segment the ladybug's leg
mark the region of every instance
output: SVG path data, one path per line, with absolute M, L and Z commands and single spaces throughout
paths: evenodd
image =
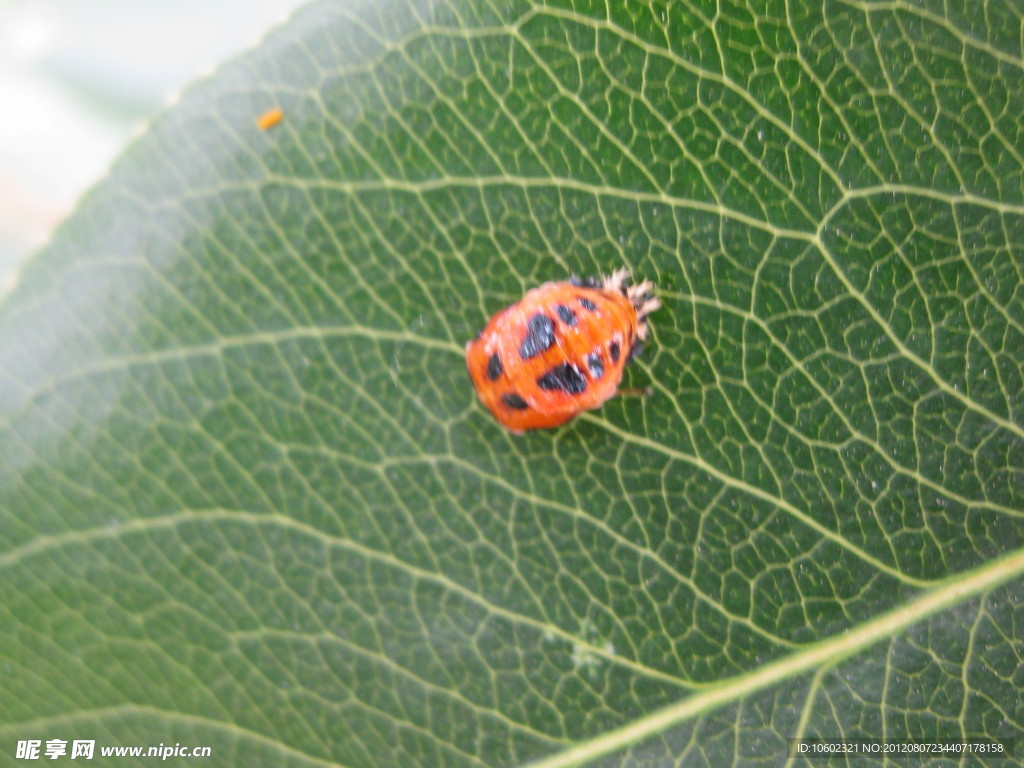
M 626 289 L 624 288 L 624 284 L 629 277 L 629 270 L 625 268 L 621 268 L 614 271 L 611 275 L 604 279 L 603 286 L 604 290 L 616 293 L 626 293 Z
M 638 319 L 642 321 L 651 313 L 661 307 L 661 303 L 659 299 L 655 297 L 647 297 L 642 302 L 637 309 Z
M 645 280 L 640 283 L 635 285 L 629 286 L 625 291 L 627 298 L 638 308 L 645 300 L 650 298 L 655 286 L 650 280 Z

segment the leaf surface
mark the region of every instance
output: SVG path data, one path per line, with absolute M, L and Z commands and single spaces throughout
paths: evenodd
M 0 308 L 0 734 L 7 755 L 19 739 L 95 739 L 98 745 L 208 745 L 213 766 L 783 765 L 789 737 L 1021 738 L 1024 679 L 1024 85 L 1019 6 L 992 0 L 961 10 L 936 2 L 532 4 L 528 2 L 315 3 L 246 55 L 192 88 L 135 143 L 23 274 Z M 654 388 L 649 398 L 621 397 L 563 428 L 515 437 L 501 430 L 475 401 L 461 349 L 493 313 L 542 281 L 608 272 L 621 265 L 657 282 L 664 307 L 653 318 L 653 340 L 625 384 Z M 275 105 L 286 118 L 263 132 L 254 120 Z

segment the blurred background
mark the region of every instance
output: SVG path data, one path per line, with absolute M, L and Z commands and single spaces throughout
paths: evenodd
M 302 0 L 174 0 L 0 0 L 0 297 L 11 283 L 18 264 L 45 242 L 51 229 L 70 211 L 79 195 L 100 179 L 117 153 L 138 130 L 189 82 L 213 69 L 219 62 L 254 45 L 263 34 L 302 4 Z

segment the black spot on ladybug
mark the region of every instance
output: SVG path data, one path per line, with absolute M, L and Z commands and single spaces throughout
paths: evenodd
M 609 352 L 611 360 L 614 363 L 618 362 L 620 355 L 620 347 L 618 342 L 613 341 L 609 347 Z
M 496 352 L 488 359 L 487 368 L 487 376 L 492 381 L 496 380 L 503 374 L 503 366 L 499 356 Z
M 520 357 L 525 360 L 534 357 L 552 346 L 555 338 L 553 321 L 546 315 L 542 313 L 536 313 L 528 321 L 528 328 L 527 333 L 521 344 L 519 351 Z
M 558 304 L 556 307 L 556 312 L 563 323 L 569 326 L 575 326 L 577 322 L 577 317 L 574 311 L 564 304 Z
M 583 308 L 589 311 L 594 311 L 597 309 L 597 305 L 592 301 L 583 297 L 579 297 L 578 301 Z
M 560 390 L 572 395 L 580 394 L 586 390 L 587 383 L 584 374 L 574 365 L 566 363 L 555 367 L 536 380 L 541 389 L 548 390 Z
M 586 361 L 592 377 L 594 380 L 598 380 L 602 378 L 604 371 L 604 365 L 599 354 L 595 352 L 588 355 Z
M 519 394 L 512 392 L 514 393 L 507 393 L 502 396 L 502 400 L 506 406 L 516 410 L 524 410 L 528 408 L 528 404 Z

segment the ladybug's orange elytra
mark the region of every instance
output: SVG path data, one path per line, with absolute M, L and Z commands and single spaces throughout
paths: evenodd
M 558 426 L 585 410 L 597 408 L 616 393 L 626 364 L 647 335 L 646 317 L 661 305 L 651 294 L 654 286 L 648 280 L 627 288 L 628 271 L 621 268 L 605 279 L 546 283 L 526 293 L 522 299 L 494 315 L 477 338 L 466 345 L 466 364 L 480 400 L 502 425 L 514 432 Z

